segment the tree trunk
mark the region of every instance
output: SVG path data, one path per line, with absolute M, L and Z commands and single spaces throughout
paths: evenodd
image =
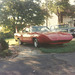
M 61 13 L 59 13 L 58 16 L 58 24 L 64 23 L 63 22 L 63 17 Z

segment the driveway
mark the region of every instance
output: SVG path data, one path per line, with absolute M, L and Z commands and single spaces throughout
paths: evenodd
M 8 59 L 6 60 L 0 60 L 0 75 L 75 75 L 75 61 L 74 56 L 75 58 L 75 53 L 71 53 L 59 54 L 51 53 L 53 54 L 44 54 L 37 49 L 31 46 L 27 47 L 29 46 L 10 46 L 11 49 L 16 50 L 17 50 L 19 55 L 17 57 Z

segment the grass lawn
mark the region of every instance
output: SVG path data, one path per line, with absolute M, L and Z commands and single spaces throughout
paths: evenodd
M 17 43 L 14 38 L 8 38 L 10 39 L 5 39 L 7 43 L 8 42 L 9 45 L 18 45 L 18 41 Z
M 64 53 L 75 52 L 75 40 L 73 40 L 68 43 L 61 45 L 53 45 L 43 46 L 39 48 L 38 49 L 44 53 Z M 9 42 L 9 45 L 18 45 L 18 42 L 14 41 L 16 40 L 12 38 L 8 39 L 6 39 L 6 42 Z
M 44 53 L 64 53 L 75 52 L 75 40 L 73 40 L 68 43 L 61 45 L 52 45 L 45 47 L 38 48 Z

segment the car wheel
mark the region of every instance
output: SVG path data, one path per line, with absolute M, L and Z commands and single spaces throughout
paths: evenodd
M 34 42 L 34 47 L 38 47 L 39 45 L 38 40 L 36 39 L 34 39 L 33 44 Z
M 18 44 L 21 45 L 24 43 L 20 41 L 22 40 L 18 39 Z

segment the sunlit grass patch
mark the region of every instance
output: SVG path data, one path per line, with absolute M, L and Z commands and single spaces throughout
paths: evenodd
M 18 41 L 17 43 L 14 38 L 8 38 L 10 39 L 6 39 L 6 43 L 7 41 L 9 45 L 18 45 Z

